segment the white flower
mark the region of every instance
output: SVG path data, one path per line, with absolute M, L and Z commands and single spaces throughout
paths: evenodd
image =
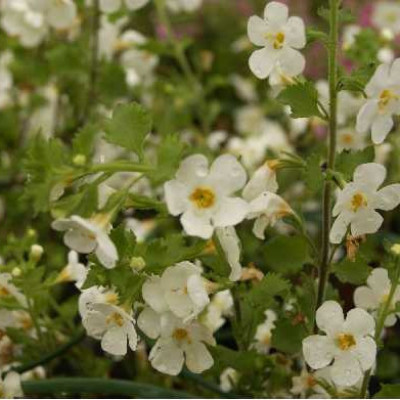
M 223 392 L 230 392 L 233 388 L 238 382 L 240 378 L 240 374 L 234 369 L 230 367 L 224 369 L 221 374 L 220 377 L 220 387 Z
M 160 336 L 150 353 L 149 358 L 152 366 L 157 370 L 163 373 L 171 375 L 176 375 L 180 373 L 184 363 L 191 372 L 196 373 L 200 373 L 210 368 L 213 364 L 213 360 L 205 344 L 214 345 L 215 341 L 210 331 L 204 326 L 194 321 L 185 323 L 171 313 L 166 313 L 159 317 L 157 326 L 157 319 L 153 318 L 149 324 L 143 324 L 139 325 L 146 335 L 152 338 Z M 150 326 L 150 331 L 145 329 Z
M 57 282 L 65 282 L 76 281 L 76 288 L 81 288 L 87 277 L 88 269 L 83 264 L 79 263 L 78 253 L 72 250 L 68 254 L 68 263 L 63 269 L 57 278 Z
M 357 167 L 353 176 L 353 182 L 347 183 L 343 190 L 339 191 L 337 201 L 333 209 L 333 216 L 337 217 L 332 227 L 330 234 L 330 241 L 333 243 L 340 243 L 345 235 L 350 224 L 351 236 L 357 236 L 374 233 L 379 229 L 383 221 L 382 216 L 374 210 L 393 210 L 400 202 L 400 184 L 389 185 L 379 190 L 386 177 L 386 170 L 384 166 L 374 163 L 367 163 Z
M 9 273 L 0 273 L 0 298 L 12 298 L 16 299 L 18 303 L 24 307 L 27 307 L 27 302 L 26 298 L 22 292 L 11 282 L 13 278 L 11 274 Z
M 117 292 L 113 289 L 103 287 L 99 286 L 93 286 L 89 288 L 82 291 L 78 301 L 78 306 L 81 317 L 83 319 L 85 318 L 92 305 L 96 303 L 102 303 L 114 305 L 118 304 L 119 297 Z
M 24 395 L 21 385 L 21 380 L 20 376 L 17 372 L 11 371 L 6 374 L 4 378 L 2 378 L 0 373 L 0 398 L 6 398 L 10 399 L 15 398 L 22 398 Z
M 375 26 L 381 29 L 388 29 L 394 34 L 400 33 L 400 4 L 392 1 L 381 1 L 374 4 L 374 10 L 372 16 L 372 21 Z
M 141 8 L 145 6 L 149 1 L 150 0 L 99 0 L 100 10 L 105 13 L 113 13 L 119 10 L 123 4 L 129 9 L 127 10 L 136 10 Z
M 357 132 L 354 128 L 343 128 L 338 130 L 337 137 L 337 151 L 342 152 L 343 150 L 354 151 L 363 150 L 367 146 L 365 133 L 361 133 Z
M 207 144 L 210 149 L 215 151 L 220 149 L 222 145 L 228 137 L 228 133 L 226 131 L 222 130 L 216 130 L 218 131 L 214 131 L 209 134 L 206 140 Z
M 133 218 L 126 218 L 126 229 L 134 234 L 137 242 L 140 243 L 144 242 L 154 230 L 156 226 L 156 221 L 152 219 L 146 220 L 140 220 Z
M 118 356 L 122 356 L 126 354 L 128 345 L 135 352 L 138 340 L 134 325 L 134 321 L 132 315 L 120 307 L 111 304 L 101 303 L 95 303 L 90 305 L 89 309 L 82 322 L 89 336 L 101 341 L 101 348 L 108 353 Z
M 152 309 L 159 313 L 170 311 L 178 317 L 186 321 L 194 318 L 208 305 L 209 301 L 207 290 L 207 282 L 201 275 L 201 269 L 192 263 L 184 261 L 166 269 L 161 276 L 152 276 L 143 284 L 142 291 L 143 298 Z
M 182 214 L 180 219 L 186 233 L 190 235 L 208 239 L 212 236 L 215 227 L 223 227 L 236 225 L 244 219 L 248 210 L 248 204 L 242 199 L 238 197 L 232 197 L 236 191 L 240 190 L 246 184 L 246 172 L 239 162 L 231 155 L 223 155 L 217 158 L 209 169 L 207 157 L 198 154 L 187 157 L 181 164 L 176 174 L 176 179 L 164 184 L 167 206 L 170 213 L 175 216 Z
M 207 327 L 212 333 L 216 331 L 223 326 L 226 321 L 226 317 L 232 314 L 233 304 L 233 299 L 231 294 L 229 290 L 225 290 L 217 293 L 213 296 L 210 303 L 207 307 L 205 311 L 200 318 L 201 323 Z
M 357 36 L 361 31 L 361 27 L 357 25 L 348 25 L 344 27 L 342 35 L 342 47 L 344 51 L 348 50 L 355 44 Z
M 292 387 L 290 390 L 291 393 L 302 398 L 309 398 L 308 395 L 318 384 L 316 379 L 313 373 L 309 373 L 306 368 L 303 368 L 299 376 L 294 376 L 292 379 Z
M 265 321 L 261 324 L 258 325 L 256 331 L 254 339 L 255 340 L 251 347 L 255 349 L 262 354 L 268 354 L 271 346 L 272 331 L 275 327 L 275 322 L 277 319 L 276 313 L 272 310 L 266 310 L 264 313 L 266 317 Z
M 107 231 L 109 228 L 108 217 L 100 214 L 95 217 L 90 219 L 85 219 L 79 216 L 74 215 L 69 218 L 59 219 L 52 223 L 52 228 L 58 231 L 66 231 L 64 238 L 64 243 L 71 249 L 84 254 L 95 253 L 101 263 L 107 268 L 114 268 L 118 257 L 117 250 L 114 244 L 108 236 Z
M 382 64 L 378 67 L 365 89 L 368 98 L 367 101 L 361 109 L 357 117 L 357 131 L 364 132 L 371 130 L 372 140 L 375 144 L 379 144 L 383 142 L 393 126 L 393 116 L 400 113 L 400 59 L 396 59 L 392 64 Z
M 268 77 L 277 70 L 282 74 L 289 77 L 293 77 L 302 73 L 305 66 L 305 59 L 298 49 L 304 48 L 306 44 L 305 27 L 301 18 L 297 17 L 288 17 L 289 11 L 287 6 L 281 3 L 275 2 L 271 2 L 266 5 L 264 12 L 264 19 L 257 16 L 252 16 L 248 22 L 248 35 L 251 42 L 258 46 L 262 46 L 262 49 L 254 51 L 249 60 L 249 66 L 252 71 L 258 78 L 263 79 Z
M 326 333 L 326 335 L 312 335 L 303 340 L 303 353 L 306 361 L 309 366 L 315 369 L 320 369 L 326 367 L 334 361 L 331 370 L 331 375 L 333 380 L 337 385 L 350 386 L 355 384 L 362 376 L 364 372 L 370 369 L 374 365 L 377 349 L 376 343 L 371 336 L 374 334 L 375 326 L 375 321 L 365 310 L 358 308 L 353 309 L 349 311 L 345 320 L 341 306 L 336 301 L 327 301 L 317 310 L 316 317 L 316 323 L 320 330 Z
M 236 281 L 240 279 L 242 271 L 242 267 L 240 263 L 241 244 L 234 227 L 226 227 L 224 228 L 217 228 L 216 233 L 219 242 L 225 254 L 228 263 L 231 268 L 231 272 L 228 278 L 232 281 Z
M 182 12 L 193 12 L 197 10 L 201 5 L 203 0 L 166 0 L 167 7 L 168 7 L 170 11 L 175 13 Z
M 244 135 L 252 135 L 261 133 L 264 130 L 265 118 L 263 109 L 260 106 L 251 104 L 241 107 L 236 111 L 234 116 L 235 122 L 235 129 L 240 133 Z
M 254 84 L 252 80 L 243 77 L 237 74 L 233 74 L 230 78 L 230 80 L 239 98 L 244 101 L 249 102 L 253 102 L 257 101 L 258 97 L 256 89 Z
M 371 273 L 367 280 L 367 286 L 362 286 L 357 288 L 354 293 L 354 302 L 356 306 L 376 313 L 387 303 L 389 294 L 392 288 L 392 284 L 389 278 L 387 269 L 382 268 L 376 268 Z M 396 322 L 396 316 L 400 317 L 400 313 L 394 313 L 393 311 L 397 302 L 400 301 L 400 288 L 396 282 L 396 287 L 392 301 L 389 307 L 389 311 L 392 311 L 385 320 L 385 326 L 389 327 L 394 325 Z
M 248 201 L 250 205 L 250 210 L 247 216 L 248 219 L 256 219 L 253 229 L 255 236 L 260 239 L 265 239 L 265 231 L 267 227 L 272 226 L 280 219 L 293 213 L 287 202 L 275 193 L 278 189 L 278 185 L 276 179 L 276 174 L 273 161 L 267 162 L 256 171 L 244 189 L 243 194 L 244 199 Z

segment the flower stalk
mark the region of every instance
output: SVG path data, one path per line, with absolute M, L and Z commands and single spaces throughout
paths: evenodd
M 329 89 L 330 93 L 329 116 L 328 163 L 327 167 L 331 170 L 335 169 L 336 148 L 337 128 L 337 106 L 338 98 L 337 93 L 338 71 L 338 55 L 339 23 L 338 15 L 339 7 L 339 0 L 330 0 L 330 18 L 329 63 Z M 332 197 L 333 183 L 328 180 L 324 182 L 323 199 L 322 243 L 319 276 L 316 310 L 320 307 L 324 300 L 325 296 L 325 290 L 329 275 L 329 259 L 330 257 L 329 234 L 331 227 L 331 219 Z

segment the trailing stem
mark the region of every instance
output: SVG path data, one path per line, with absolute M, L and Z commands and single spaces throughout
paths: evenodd
M 329 170 L 334 170 L 335 164 L 336 146 L 337 126 L 337 92 L 338 70 L 337 60 L 338 38 L 339 23 L 338 18 L 339 0 L 330 0 L 330 24 L 329 57 L 329 86 L 330 94 L 329 117 L 329 131 L 328 154 L 328 161 L 327 166 Z M 331 200 L 333 187 L 331 180 L 326 180 L 324 184 L 322 209 L 323 207 L 322 236 L 322 242 L 317 299 L 316 309 L 324 302 L 326 285 L 329 275 L 329 252 L 330 248 L 329 243 L 329 234 L 331 227 Z

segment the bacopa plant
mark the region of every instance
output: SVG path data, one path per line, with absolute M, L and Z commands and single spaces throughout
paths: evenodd
M 0 11 L 0 398 L 72 397 L 199 398 L 400 398 L 400 341 L 397 320 L 400 315 L 400 143 L 398 130 L 400 110 L 400 3 L 396 0 L 373 1 L 317 0 L 287 1 L 235 0 L 1 0 Z

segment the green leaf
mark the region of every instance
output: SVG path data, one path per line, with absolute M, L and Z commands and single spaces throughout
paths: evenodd
M 389 399 L 394 398 L 400 398 L 400 384 L 383 384 L 380 391 L 373 397 L 376 398 Z
M 354 22 L 356 19 L 355 17 L 348 8 L 340 8 L 338 14 L 338 19 L 341 24 L 346 24 Z M 328 22 L 330 21 L 330 12 L 329 8 L 324 7 L 320 7 L 317 12 L 320 17 L 324 19 Z
M 373 162 L 375 156 L 374 147 L 369 145 L 366 149 L 354 152 L 343 151 L 342 153 L 338 155 L 336 165 L 336 170 L 342 173 L 347 180 L 351 180 L 353 176 L 354 170 L 360 165 L 366 163 Z
M 286 318 L 281 318 L 275 323 L 275 328 L 272 332 L 272 339 L 271 346 L 279 351 L 290 354 L 301 352 L 302 342 L 307 333 L 307 332 L 303 324 L 297 324 L 293 323 L 290 319 Z
M 88 157 L 92 154 L 94 146 L 93 146 L 96 135 L 98 132 L 98 127 L 94 124 L 87 124 L 77 132 L 72 142 L 73 151 L 74 155 L 81 154 Z
M 306 167 L 303 176 L 303 178 L 308 188 L 313 193 L 317 193 L 321 190 L 323 186 L 324 178 L 321 168 L 321 164 L 322 162 L 320 153 L 316 151 L 309 156 L 306 160 Z
M 120 146 L 130 151 L 134 152 L 141 158 L 143 158 L 143 144 L 145 139 L 152 127 L 152 119 L 149 112 L 144 107 L 137 103 L 132 103 L 130 104 L 123 104 L 117 106 L 113 113 L 112 119 L 108 120 L 105 127 L 106 137 L 109 142 Z
M 149 176 L 152 181 L 156 184 L 159 184 L 173 178 L 179 166 L 184 148 L 184 144 L 178 135 L 168 135 L 163 138 L 157 149 L 157 167 Z
M 309 259 L 309 248 L 305 239 L 298 236 L 285 236 L 281 235 L 273 238 L 267 242 L 264 246 L 265 262 L 273 271 L 281 273 L 283 275 L 290 275 L 295 274 L 301 271 L 304 265 Z
M 326 44 L 329 40 L 329 36 L 324 32 L 315 29 L 309 28 L 306 30 L 307 44 L 309 44 L 313 43 L 317 41 L 321 41 Z
M 346 90 L 356 92 L 360 92 L 364 93 L 364 90 L 366 85 L 375 71 L 376 67 L 376 64 L 372 62 L 364 66 L 354 70 L 350 75 L 345 75 L 340 78 L 338 84 L 338 91 Z
M 324 118 L 318 106 L 318 92 L 314 85 L 309 81 L 305 81 L 296 83 L 285 88 L 278 96 L 278 100 L 284 104 L 290 106 L 291 110 L 291 117 L 296 118 L 300 118 L 316 116 L 320 118 Z
M 344 283 L 348 283 L 356 285 L 361 285 L 365 283 L 372 269 L 367 263 L 365 259 L 359 254 L 354 262 L 346 258 L 339 263 L 333 266 L 332 270 L 340 281 Z

